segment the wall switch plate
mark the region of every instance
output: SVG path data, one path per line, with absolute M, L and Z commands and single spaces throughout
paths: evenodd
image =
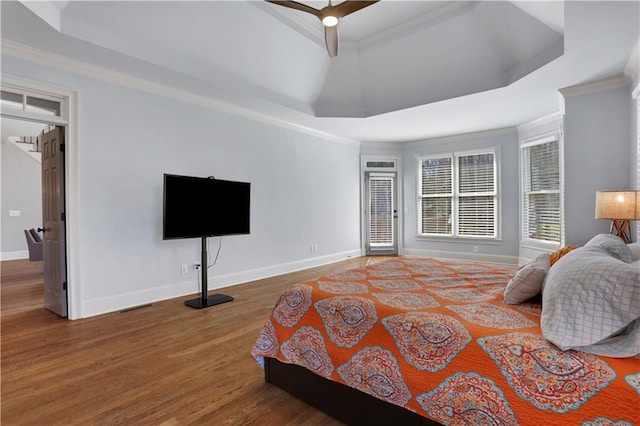
M 19 210 L 9 210 L 9 213 L 8 213 L 10 217 L 17 217 L 21 216 L 21 211 Z
M 188 265 L 186 264 L 182 264 L 181 267 L 181 273 L 183 274 L 187 274 L 188 272 Z

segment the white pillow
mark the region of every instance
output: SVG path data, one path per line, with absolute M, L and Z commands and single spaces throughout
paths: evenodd
M 561 350 L 576 349 L 595 354 L 613 357 L 631 357 L 640 353 L 640 327 L 632 327 L 633 322 L 640 321 L 640 268 L 638 263 L 626 263 L 611 255 L 604 248 L 591 246 L 577 249 L 562 258 L 550 268 L 545 285 L 541 323 L 542 332 L 545 338 L 558 346 Z
M 509 304 L 519 304 L 537 295 L 541 292 L 543 282 L 549 268 L 549 254 L 546 253 L 539 256 L 531 262 L 523 266 L 508 283 L 504 293 L 504 303 Z
M 637 243 L 631 243 L 627 244 L 632 254 L 633 260 L 636 261 L 640 260 L 640 242 L 635 242 Z
M 627 263 L 631 263 L 633 260 L 633 256 L 630 249 L 620 237 L 610 234 L 598 234 L 592 238 L 589 242 L 586 243 L 584 247 L 598 247 L 604 250 L 612 256 Z

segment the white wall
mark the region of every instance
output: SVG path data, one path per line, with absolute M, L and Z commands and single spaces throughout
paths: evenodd
M 599 92 L 565 97 L 564 145 L 565 155 L 565 206 L 566 244 L 583 245 L 596 233 L 609 233 L 610 221 L 595 219 L 595 193 L 599 190 L 610 190 L 631 188 L 632 183 L 629 156 L 632 151 L 630 147 L 631 112 L 628 86 Z
M 359 147 L 297 132 L 240 116 L 124 87 L 107 81 L 87 77 L 2 55 L 3 72 L 77 90 L 80 98 L 77 156 L 78 217 L 68 218 L 77 241 L 78 267 L 79 282 L 70 284 L 80 287 L 82 317 L 161 299 L 199 292 L 195 273 L 180 275 L 180 264 L 191 264 L 200 259 L 200 241 L 196 239 L 162 241 L 162 177 L 164 172 L 245 181 L 252 183 L 251 235 L 225 237 L 217 265 L 210 270 L 210 288 L 244 281 L 315 265 L 359 254 Z M 319 252 L 310 254 L 310 244 L 318 244 Z M 212 252 L 218 241 L 211 241 Z
M 24 230 L 31 228 L 39 228 L 42 224 L 41 163 L 11 143 L 3 142 L 0 146 L 1 168 L 1 216 L 0 220 L 1 228 L 1 260 L 24 258 L 28 257 L 27 245 Z M 20 210 L 20 216 L 9 216 L 9 210 Z

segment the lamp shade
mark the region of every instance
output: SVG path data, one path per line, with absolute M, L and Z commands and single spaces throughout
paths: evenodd
M 596 191 L 596 200 L 595 219 L 625 220 L 640 220 L 640 191 L 628 190 L 621 191 Z

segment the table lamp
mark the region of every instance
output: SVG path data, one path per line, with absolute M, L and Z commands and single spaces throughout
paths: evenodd
M 618 191 L 596 191 L 596 200 L 595 219 L 608 219 L 612 221 L 610 233 L 618 236 L 627 244 L 631 242 L 630 233 L 630 220 L 640 220 L 640 191 L 636 190 L 622 190 Z

